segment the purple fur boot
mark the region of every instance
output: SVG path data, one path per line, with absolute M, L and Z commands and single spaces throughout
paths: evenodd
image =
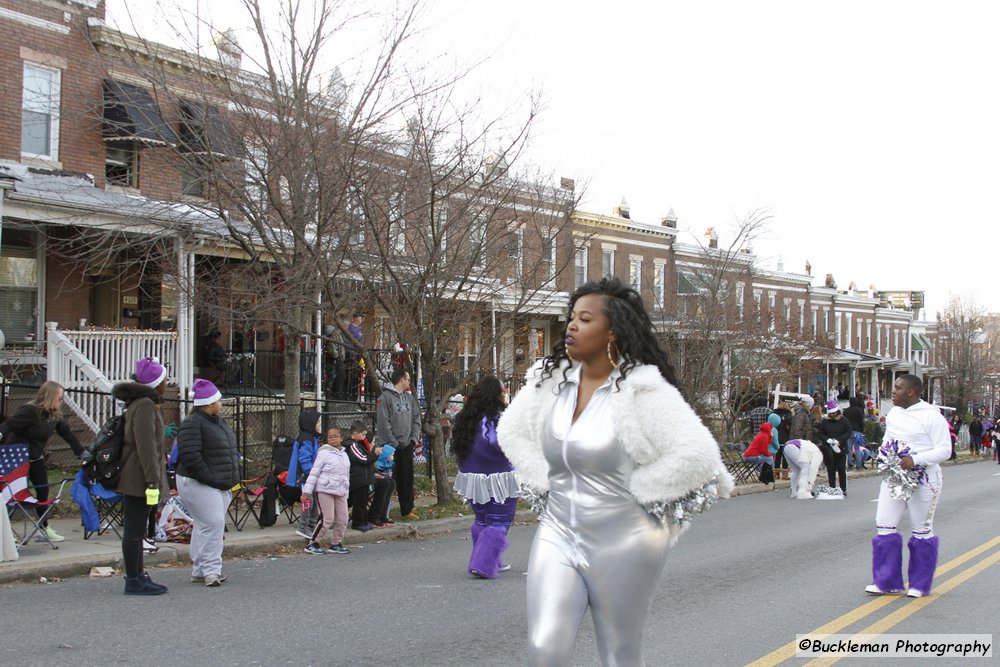
M 501 555 L 508 545 L 505 527 L 485 526 L 479 532 L 478 538 L 474 538 L 474 542 L 468 570 L 472 574 L 485 579 L 492 579 L 496 577 L 500 569 Z
M 908 542 L 909 553 L 908 572 L 908 581 L 909 589 L 907 595 L 911 597 L 922 597 L 930 594 L 938 557 L 939 543 L 938 535 L 925 539 L 918 539 L 912 536 Z
M 866 591 L 873 594 L 895 593 L 903 590 L 902 566 L 902 536 L 897 532 L 883 535 L 877 535 L 872 538 L 872 566 L 873 584 L 867 587 Z

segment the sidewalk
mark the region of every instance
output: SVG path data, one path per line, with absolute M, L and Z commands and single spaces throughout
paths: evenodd
M 48 543 L 32 542 L 21 548 L 18 561 L 0 562 L 0 584 L 22 581 L 36 581 L 43 576 L 49 579 L 85 575 L 95 566 L 121 568 L 121 552 L 120 539 L 113 531 L 84 540 L 79 516 L 52 520 L 51 525 L 66 538 L 54 551 Z M 299 554 L 306 541 L 294 533 L 298 524 L 289 524 L 279 515 L 279 522 L 263 530 L 249 522 L 242 532 L 231 529 L 226 533 L 223 556 L 227 558 L 269 553 L 284 549 Z M 344 541 L 346 545 L 373 543 L 380 541 L 421 538 L 451 533 L 466 534 L 473 518 L 471 512 L 466 516 L 398 523 L 391 527 L 374 529 L 365 533 L 348 529 Z M 170 564 L 189 564 L 188 544 L 160 543 L 160 552 L 144 557 L 147 565 Z M 773 486 L 757 483 L 738 486 L 733 492 L 732 497 L 789 488 L 789 481 L 779 480 Z M 866 470 L 848 470 L 848 479 L 854 479 L 877 475 L 870 465 Z M 536 520 L 536 515 L 528 509 L 517 512 L 516 522 L 532 522 Z M 987 461 L 963 456 L 952 465 Z M 822 472 L 817 483 L 826 483 Z

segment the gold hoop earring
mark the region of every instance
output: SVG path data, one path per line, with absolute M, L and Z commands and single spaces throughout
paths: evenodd
M 612 346 L 615 342 L 613 340 L 609 339 L 607 350 L 608 357 L 611 364 L 614 368 L 618 368 L 620 364 L 620 359 L 616 359 L 616 357 L 620 357 L 616 344 L 615 347 L 615 352 L 613 356 L 612 351 Z
M 571 363 L 575 363 L 576 361 L 572 356 L 568 348 L 564 346 L 564 351 L 567 357 L 571 362 Z

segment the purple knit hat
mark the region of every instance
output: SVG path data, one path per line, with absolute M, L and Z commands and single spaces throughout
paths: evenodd
M 196 379 L 193 384 L 194 399 L 193 403 L 195 407 L 209 405 L 222 399 L 222 395 L 216 386 L 211 381 L 204 379 Z
M 134 376 L 137 382 L 152 388 L 159 386 L 164 380 L 167 374 L 165 367 L 161 365 L 156 357 L 147 357 L 137 361 Z
M 830 414 L 837 412 L 841 410 L 840 406 L 838 402 L 834 400 L 829 400 L 826 404 L 827 413 Z

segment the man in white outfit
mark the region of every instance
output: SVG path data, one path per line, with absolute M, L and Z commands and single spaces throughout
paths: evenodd
M 909 455 L 900 458 L 900 467 L 907 471 L 916 468 L 923 471 L 917 488 L 908 500 L 893 498 L 886 480 L 881 485 L 876 514 L 877 535 L 873 539 L 873 583 L 866 588 L 866 592 L 877 595 L 902 591 L 902 538 L 896 527 L 904 512 L 908 512 L 911 534 L 909 541 L 908 584 L 910 597 L 922 597 L 930 594 L 938 555 L 939 538 L 933 533 L 933 517 L 941 492 L 943 479 L 940 464 L 951 456 L 951 443 L 947 422 L 938 410 L 921 399 L 922 381 L 918 376 L 906 374 L 896 378 L 893 393 L 893 407 L 887 416 L 883 444 L 895 438 L 900 448 L 909 447 Z

